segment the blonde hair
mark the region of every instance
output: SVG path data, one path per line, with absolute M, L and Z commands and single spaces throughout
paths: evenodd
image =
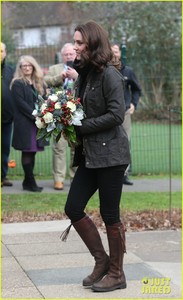
M 20 57 L 16 66 L 16 68 L 13 79 L 11 83 L 10 88 L 11 88 L 15 80 L 20 79 L 21 79 L 26 83 L 28 83 L 28 81 L 24 74 L 23 73 L 21 68 L 22 62 L 26 62 L 32 65 L 33 66 L 33 70 L 32 75 L 31 77 L 34 88 L 38 91 L 39 94 L 43 95 L 44 93 L 44 85 L 46 88 L 46 82 L 45 84 L 43 72 L 41 68 L 35 59 L 31 56 L 27 55 L 24 55 Z

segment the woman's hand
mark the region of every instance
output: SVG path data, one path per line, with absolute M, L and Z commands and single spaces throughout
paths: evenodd
M 130 114 L 133 114 L 135 110 L 135 108 L 134 104 L 131 103 L 130 106 L 129 110 Z
M 69 66 L 66 72 L 66 77 L 68 77 L 70 79 L 76 80 L 78 76 L 78 74 L 75 69 L 74 69 L 70 67 Z

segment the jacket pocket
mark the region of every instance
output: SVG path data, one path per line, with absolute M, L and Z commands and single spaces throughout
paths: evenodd
M 102 89 L 101 82 L 99 81 L 97 81 L 93 84 L 91 84 L 91 87 L 86 96 L 86 110 L 87 108 L 86 115 L 89 117 L 93 117 L 98 116 L 104 113 L 105 111 L 105 100 L 102 95 Z
M 112 155 L 113 156 L 117 155 L 116 143 L 116 139 L 110 139 L 112 140 L 101 141 L 91 140 L 84 142 L 84 147 L 86 152 L 86 156 L 90 157 L 91 158 L 99 159 L 99 157 L 101 158 L 108 157 Z
M 117 133 L 116 131 L 116 127 L 112 127 L 114 128 L 108 129 L 106 130 L 101 132 L 88 135 L 89 136 L 85 138 L 92 141 L 102 142 L 106 142 L 116 138 Z
M 116 128 L 111 128 L 113 129 L 108 130 L 98 133 L 92 134 L 84 138 L 83 141 L 84 147 L 89 156 L 92 155 L 107 155 L 113 153 L 115 150 L 117 142 L 117 137 Z

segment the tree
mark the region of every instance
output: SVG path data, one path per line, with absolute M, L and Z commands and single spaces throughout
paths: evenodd
M 74 24 L 80 23 L 93 19 L 103 25 L 108 32 L 110 40 L 121 44 L 122 40 L 122 36 L 126 35 L 127 52 L 127 63 L 132 66 L 136 73 L 142 86 L 143 92 L 142 102 L 145 107 L 160 107 L 166 105 L 181 105 L 181 37 L 181 1 L 164 2 L 158 1 L 154 2 L 150 1 L 144 2 L 109 1 L 104 2 L 84 1 L 60 2 L 58 7 L 58 2 L 30 2 L 22 1 L 20 2 L 11 2 L 11 6 L 13 6 L 11 17 L 15 16 L 22 20 L 25 19 L 30 23 L 32 18 L 26 18 L 32 6 L 34 10 L 32 21 L 37 19 L 37 12 L 39 17 L 40 25 L 51 19 L 52 20 L 53 11 L 56 11 L 55 16 L 59 20 L 65 18 L 70 27 Z M 3 25 L 2 35 L 7 41 L 10 48 L 13 43 L 8 31 L 8 24 Z M 6 4 L 10 5 L 10 1 Z
M 180 93 L 181 67 L 181 25 L 180 23 L 181 9 L 180 3 L 170 2 L 166 3 L 160 2 L 148 2 L 144 3 L 132 3 L 130 11 L 130 19 L 126 26 L 125 31 L 134 36 L 129 43 L 129 53 L 132 64 L 136 64 L 139 76 L 144 78 L 142 83 L 145 97 L 144 100 L 148 106 L 152 106 L 156 105 L 159 107 L 163 105 L 176 104 L 174 105 L 180 104 L 181 97 L 177 94 Z M 175 92 L 177 89 L 178 93 Z
M 13 37 L 13 33 L 10 29 L 10 18 L 8 12 L 10 5 L 9 3 L 4 3 L 4 7 L 5 13 L 4 12 L 5 17 L 3 18 L 2 19 L 2 27 L 1 36 L 1 40 L 6 46 L 7 51 L 8 53 L 7 60 L 9 60 L 9 59 L 13 53 L 15 49 L 15 45 Z
M 127 62 L 135 69 L 143 89 L 143 105 L 149 107 L 168 105 L 171 104 L 176 105 L 181 104 L 181 2 L 111 2 L 88 2 L 84 4 L 79 3 L 80 9 L 89 10 L 92 15 L 95 8 L 95 20 L 98 21 L 108 30 L 111 41 L 117 41 L 120 45 L 122 37 L 125 33 L 127 41 Z

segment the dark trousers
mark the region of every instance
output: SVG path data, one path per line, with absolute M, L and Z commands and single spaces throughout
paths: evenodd
M 93 169 L 86 168 L 84 158 L 80 164 L 73 179 L 70 189 L 65 207 L 65 212 L 67 216 L 71 219 L 71 222 L 75 222 L 81 219 L 86 215 L 84 211 L 87 204 L 92 195 L 98 190 L 99 195 L 100 207 L 100 213 L 105 224 L 108 225 L 112 225 L 120 221 L 120 202 L 122 190 L 122 186 L 124 173 L 126 169 L 127 165 L 116 166 L 112 167 Z
M 10 151 L 11 141 L 12 127 L 12 123 L 2 123 L 1 126 L 1 181 L 7 176 L 8 170 L 8 163 Z

